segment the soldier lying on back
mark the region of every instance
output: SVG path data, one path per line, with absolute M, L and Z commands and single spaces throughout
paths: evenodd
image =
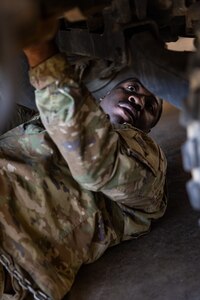
M 17 274 L 27 279 L 23 284 L 27 289 L 29 285 L 41 300 L 43 293 L 51 299 L 62 299 L 69 290 L 81 265 L 95 261 L 111 246 L 148 232 L 152 221 L 162 217 L 166 208 L 166 196 L 164 191 L 166 171 L 166 160 L 161 148 L 146 134 L 159 120 L 162 109 L 162 102 L 149 92 L 138 80 L 131 78 L 120 83 L 103 98 L 100 107 L 82 83 L 77 80 L 64 55 L 59 53 L 52 42 L 45 42 L 25 50 L 31 68 L 30 79 L 36 90 L 36 99 L 39 115 L 1 136 L 0 143 L 0 266 L 4 265 L 5 277 L 1 276 L 8 283 L 9 273 L 15 282 L 13 287 L 19 298 L 29 299 L 30 293 L 25 296 L 26 291 L 15 278 Z M 0 293 L 9 293 L 8 285 L 3 289 Z

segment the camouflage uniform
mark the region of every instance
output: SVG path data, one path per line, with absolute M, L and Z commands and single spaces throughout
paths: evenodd
M 31 71 L 30 76 L 31 82 L 36 88 L 36 100 L 40 115 L 10 131 L 0 137 L 0 244 L 1 252 L 13 259 L 16 267 L 24 274 L 29 274 L 36 287 L 43 291 L 52 299 L 61 299 L 70 289 L 76 274 L 82 264 L 92 262 L 101 256 L 107 248 L 122 241 L 136 237 L 149 231 L 152 220 L 160 218 L 164 214 L 166 207 L 166 199 L 164 191 L 166 168 L 166 160 L 159 146 L 149 137 L 144 133 L 128 125 L 123 125 L 115 128 L 110 124 L 108 116 L 102 111 L 84 86 L 77 82 L 63 54 L 57 54 Z

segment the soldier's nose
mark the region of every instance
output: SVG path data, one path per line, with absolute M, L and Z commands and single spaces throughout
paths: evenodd
M 144 108 L 145 102 L 145 96 L 141 95 L 132 95 L 128 97 L 128 101 L 134 104 L 138 111 L 142 110 Z

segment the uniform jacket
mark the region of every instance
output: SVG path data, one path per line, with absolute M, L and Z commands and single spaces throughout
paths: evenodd
M 125 124 L 114 129 L 108 118 L 84 86 L 77 81 L 64 55 L 57 54 L 32 70 L 30 74 L 30 80 L 36 88 L 36 101 L 39 112 L 38 116 L 8 132 L 0 137 L 0 243 L 1 253 L 10 257 L 14 266 L 34 284 L 35 288 L 40 290 L 52 299 L 59 300 L 69 291 L 78 270 L 82 264 L 92 262 L 101 256 L 108 247 L 115 245 L 122 241 L 131 239 L 149 231 L 152 220 L 156 220 L 164 214 L 166 207 L 166 199 L 164 191 L 166 168 L 166 159 L 160 147 L 149 137 L 144 133 L 137 129 Z

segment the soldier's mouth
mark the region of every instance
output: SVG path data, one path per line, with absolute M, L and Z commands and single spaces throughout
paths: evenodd
M 120 107 L 123 112 L 124 116 L 124 121 L 132 124 L 133 126 L 135 122 L 135 120 L 137 117 L 137 112 L 136 110 L 130 102 L 121 101 L 118 103 L 118 107 Z

